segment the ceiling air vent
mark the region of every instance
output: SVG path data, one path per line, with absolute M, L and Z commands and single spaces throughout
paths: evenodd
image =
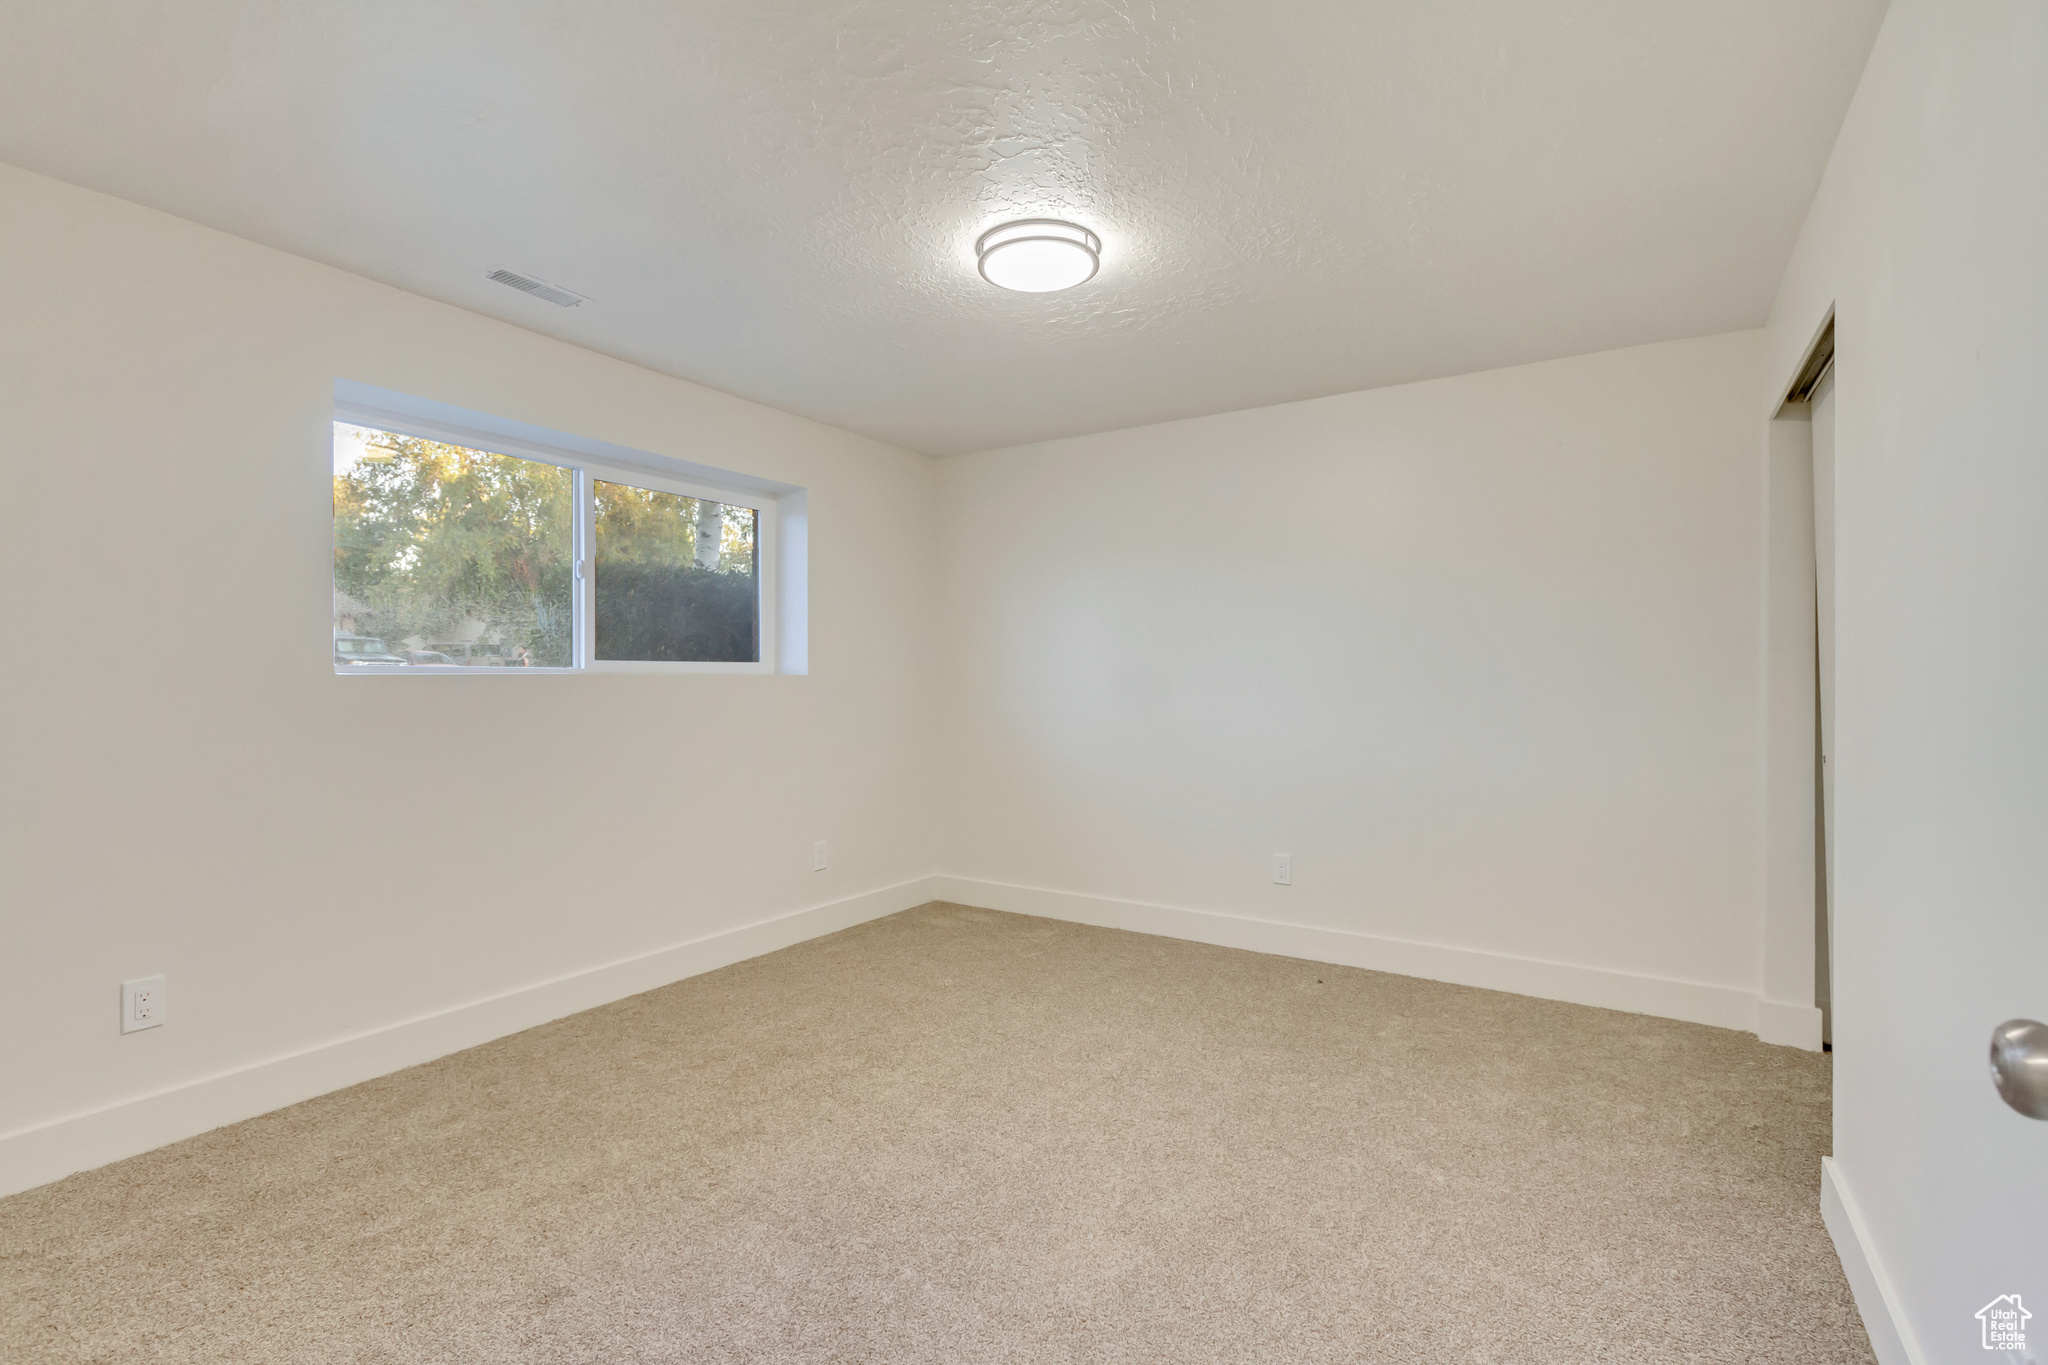
M 527 275 L 502 267 L 498 267 L 487 271 L 486 278 L 563 307 L 574 307 L 585 301 L 585 297 Z

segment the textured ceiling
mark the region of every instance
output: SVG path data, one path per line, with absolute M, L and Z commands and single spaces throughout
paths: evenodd
M 1342 3 L 1201 3 L 711 0 L 96 3 L 0 0 L 0 158 L 711 385 L 930 453 L 961 452 L 1760 324 L 1883 12 L 1881 0 L 1353 0 Z M 994 290 L 974 272 L 972 240 L 995 221 L 1036 214 L 1075 218 L 1106 241 L 1101 275 L 1069 294 L 1026 296 Z M 505 264 L 590 296 L 563 311 L 480 278 Z

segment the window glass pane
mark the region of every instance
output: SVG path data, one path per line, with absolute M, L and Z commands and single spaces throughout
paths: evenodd
M 572 663 L 573 491 L 571 471 L 557 466 L 336 422 L 334 455 L 334 640 L 337 665 L 388 664 L 479 667 L 568 666 Z
M 595 657 L 601 660 L 758 662 L 757 515 L 754 509 L 601 481 L 596 481 Z

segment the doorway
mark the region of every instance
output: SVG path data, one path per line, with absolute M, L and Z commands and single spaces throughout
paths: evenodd
M 1768 889 L 1765 988 L 1766 1012 L 1787 1031 L 1772 1041 L 1793 1041 L 1791 1023 L 1803 1015 L 1800 1046 L 1832 1046 L 1835 925 L 1833 913 L 1835 593 L 1835 466 L 1834 327 L 1831 317 L 1817 335 L 1770 425 L 1768 613 Z
M 1815 563 L 1817 812 L 1816 827 L 1815 994 L 1822 1013 L 1823 1045 L 1832 1048 L 1832 946 L 1835 940 L 1832 900 L 1834 829 L 1833 737 L 1834 733 L 1835 619 L 1835 423 L 1832 327 L 1830 323 L 1825 364 L 1808 400 L 1811 411 Z

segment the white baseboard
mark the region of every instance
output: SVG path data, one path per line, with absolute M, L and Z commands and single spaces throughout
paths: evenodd
M 1815 1005 L 1774 1001 L 1767 999 L 1759 999 L 1756 1031 L 1761 1041 L 1818 1052 L 1822 1050 L 1822 1011 Z
M 1876 1356 L 1881 1365 L 1926 1365 L 1926 1359 L 1904 1317 L 1898 1312 L 1898 1298 L 1870 1239 L 1866 1227 L 1839 1168 L 1831 1157 L 1822 1159 L 1821 1211 Z
M 285 1055 L 277 1056 L 0 1136 L 0 1197 L 17 1192 L 483 1043 L 619 999 L 941 898 L 929 878 L 921 878 L 565 975 Z
M 1392 973 L 1753 1032 L 1758 1028 L 1758 994 L 1738 988 L 1533 959 L 1326 928 L 941 875 L 930 880 L 934 897 L 957 903 Z

